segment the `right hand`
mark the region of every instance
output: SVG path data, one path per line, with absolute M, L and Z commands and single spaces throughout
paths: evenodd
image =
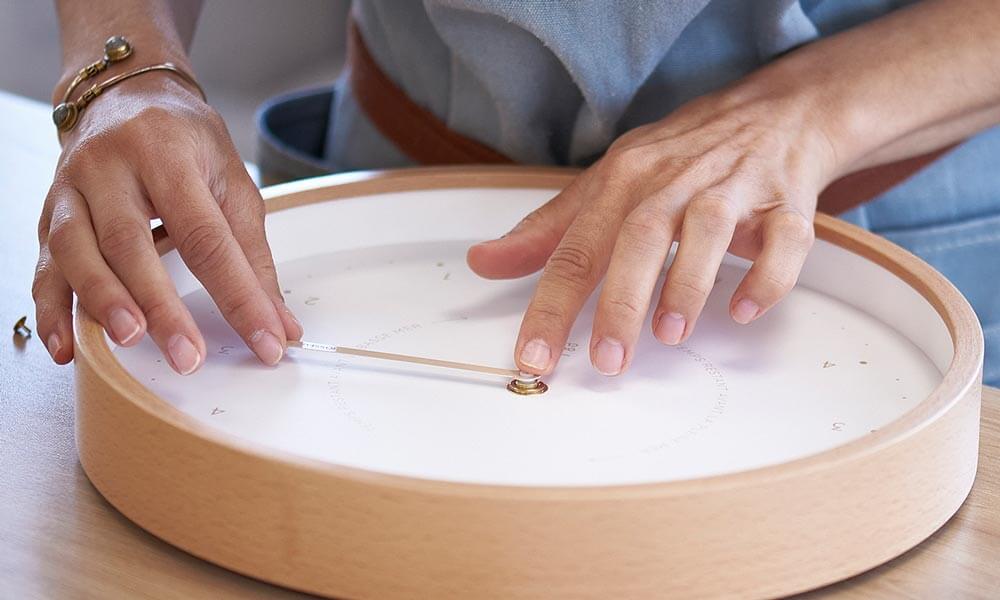
M 63 135 L 63 149 L 39 222 L 39 258 L 32 290 L 36 305 L 37 330 L 56 363 L 63 364 L 73 359 L 72 297 L 74 291 L 83 307 L 101 324 L 116 344 L 134 346 L 147 331 L 175 370 L 183 375 L 194 372 L 207 357 L 204 339 L 161 264 L 150 232 L 150 219 L 159 217 L 188 267 L 203 284 L 228 322 L 266 365 L 278 363 L 289 339 L 299 339 L 303 329 L 284 303 L 264 229 L 264 205 L 260 194 L 246 171 L 220 116 L 189 88 L 168 74 L 150 73 L 113 86 L 88 106 L 74 129 Z

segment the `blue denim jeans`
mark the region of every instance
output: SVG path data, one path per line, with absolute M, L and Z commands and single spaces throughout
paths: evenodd
M 869 203 L 844 214 L 842 218 L 883 236 L 920 257 L 946 276 L 963 293 L 975 310 L 983 328 L 985 345 L 984 383 L 1000 387 L 1000 190 L 996 183 L 1000 143 L 1000 128 L 993 128 L 971 139 L 906 181 Z M 927 190 L 940 190 L 942 181 L 956 186 L 961 177 L 962 199 L 950 200 Z

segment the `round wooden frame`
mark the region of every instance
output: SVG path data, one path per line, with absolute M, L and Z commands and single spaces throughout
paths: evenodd
M 886 561 L 917 545 L 953 515 L 967 496 L 976 474 L 983 349 L 981 329 L 969 305 L 951 284 L 922 261 L 885 240 L 834 218 L 817 214 L 816 236 L 863 256 L 899 276 L 932 304 L 950 332 L 955 355 L 939 386 L 918 406 L 873 434 L 813 456 L 740 473 L 675 482 L 597 487 L 515 487 L 443 482 L 381 474 L 309 460 L 265 448 L 210 428 L 156 397 L 125 371 L 115 358 L 98 323 L 81 309 L 76 317 L 77 444 L 81 463 L 91 481 L 110 503 L 145 530 L 193 554 L 246 575 L 307 592 L 344 598 L 481 597 L 552 597 L 777 596 L 807 590 L 854 575 Z M 334 175 L 264 189 L 269 212 L 319 201 L 403 190 L 466 187 L 564 187 L 574 174 L 569 170 L 515 167 L 419 169 Z M 161 255 L 172 248 L 167 238 L 156 236 Z

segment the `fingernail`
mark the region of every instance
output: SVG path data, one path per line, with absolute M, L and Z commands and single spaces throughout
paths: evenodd
M 608 376 L 618 375 L 622 370 L 624 358 L 624 346 L 619 342 L 610 338 L 602 338 L 596 346 L 594 353 L 594 363 L 597 370 L 602 374 Z
M 756 303 L 748 299 L 741 299 L 736 305 L 733 312 L 733 318 L 739 323 L 744 325 L 749 323 L 758 316 L 760 309 Z
M 57 334 L 53 333 L 48 338 L 46 343 L 46 347 L 51 356 L 52 356 L 54 359 L 61 348 L 61 340 Z
M 109 319 L 109 324 L 112 335 L 119 345 L 124 345 L 133 340 L 140 331 L 141 327 L 139 323 L 129 311 L 123 308 L 117 308 L 111 312 Z
M 276 365 L 282 358 L 284 350 L 281 343 L 277 337 L 269 331 L 263 330 L 259 330 L 252 334 L 249 341 L 252 348 L 262 362 L 270 366 Z
M 680 313 L 670 312 L 662 315 L 656 326 L 655 335 L 660 341 L 666 344 L 673 345 L 679 344 L 683 336 L 686 326 L 686 322 L 684 318 Z
M 520 359 L 523 365 L 539 372 L 544 371 L 548 366 L 551 356 L 551 352 L 547 343 L 540 339 L 535 339 L 526 343 L 521 352 Z
M 180 334 L 176 334 L 168 340 L 167 348 L 169 357 L 176 371 L 183 375 L 188 375 L 195 371 L 198 367 L 202 358 L 195 346 L 186 336 Z

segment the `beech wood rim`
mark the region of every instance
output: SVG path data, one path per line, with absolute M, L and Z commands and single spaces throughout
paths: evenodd
M 121 512 L 148 531 L 196 555 L 251 576 L 309 592 L 349 597 L 394 597 L 464 594 L 546 597 L 563 594 L 599 596 L 617 592 L 640 598 L 677 594 L 770 596 L 806 590 L 850 576 L 893 558 L 930 535 L 956 511 L 968 493 L 975 475 L 983 352 L 982 332 L 970 305 L 944 277 L 914 255 L 865 230 L 820 213 L 815 220 L 816 236 L 879 264 L 911 286 L 933 306 L 951 334 L 955 354 L 936 389 L 916 407 L 874 433 L 812 456 L 741 472 L 680 481 L 601 486 L 533 487 L 438 481 L 366 471 L 293 455 L 224 433 L 189 417 L 145 388 L 122 367 L 107 344 L 102 327 L 79 306 L 76 314 L 77 442 L 82 465 L 96 488 Z M 317 202 L 398 191 L 475 187 L 563 189 L 576 172 L 568 169 L 500 166 L 423 168 L 331 175 L 264 188 L 268 213 Z M 807 531 L 797 534 L 800 548 L 788 539 L 812 520 L 829 533 L 825 515 L 836 510 L 847 521 L 869 499 L 898 499 L 897 515 L 859 513 L 842 528 L 844 538 L 828 542 L 832 553 L 858 543 L 857 556 L 833 560 L 814 546 L 823 542 Z M 275 515 L 259 512 L 259 523 L 244 516 L 229 524 L 209 510 L 251 515 L 261 510 L 243 487 L 248 473 L 263 483 L 281 481 L 285 490 L 257 489 L 264 498 L 309 488 L 317 499 L 274 497 L 279 506 L 305 504 L 320 513 Z M 677 514 L 702 522 L 686 535 L 707 537 L 704 550 L 686 540 L 682 558 L 680 541 L 646 540 L 643 531 Z M 328 525 L 331 533 L 363 536 L 383 527 L 404 537 L 366 546 L 363 540 L 347 544 L 352 556 L 369 563 L 333 569 L 327 561 L 345 559 L 343 541 L 309 538 L 310 527 L 320 535 Z M 356 501 L 371 509 L 357 523 L 341 522 L 337 507 L 318 504 L 334 496 L 342 509 Z M 245 477 L 205 479 L 202 461 L 228 465 Z M 518 556 L 502 536 L 519 527 L 535 547 Z M 604 568 L 580 569 L 577 562 L 603 550 L 608 548 Z M 827 509 L 806 509 L 809 515 L 782 515 L 807 502 L 829 502 Z M 202 506 L 208 481 L 225 505 Z M 404 539 L 409 529 L 443 537 L 436 541 Z M 161 256 L 173 247 L 159 230 L 154 235 Z M 424 520 L 386 526 L 386 515 Z M 718 560 L 747 560 L 745 570 L 731 564 L 710 568 Z M 250 540 L 275 541 L 274 547 L 244 548 Z M 751 558 L 769 552 L 770 573 Z M 278 529 L 297 532 L 295 545 L 287 545 Z M 671 557 L 687 571 L 672 573 L 663 561 Z M 758 524 L 744 520 L 765 517 L 771 509 L 778 521 Z M 305 546 L 322 556 L 302 558 Z M 479 566 L 500 554 L 504 561 Z M 591 545 L 583 534 L 602 537 Z M 573 538 L 578 548 L 562 547 Z M 722 506 L 734 515 L 719 515 Z

